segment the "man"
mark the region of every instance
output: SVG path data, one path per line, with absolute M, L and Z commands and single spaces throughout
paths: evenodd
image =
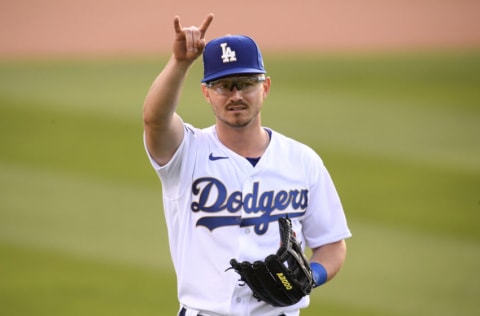
M 266 74 L 261 53 L 256 43 L 248 36 L 234 35 L 215 39 L 206 44 L 205 34 L 214 17 L 210 13 L 199 27 L 182 27 L 179 17 L 174 18 L 175 37 L 172 56 L 154 82 L 145 100 L 144 109 L 145 146 L 152 164 L 162 183 L 164 208 L 168 231 L 170 250 L 177 277 L 180 315 L 260 315 L 264 316 L 299 315 L 299 310 L 309 305 L 308 294 L 295 304 L 284 307 L 275 307 L 253 297 L 251 289 L 240 281 L 234 270 L 227 270 L 231 259 L 255 261 L 275 252 L 279 245 L 278 218 L 289 216 L 297 238 L 303 245 L 312 249 L 311 263 L 315 286 L 321 285 L 334 277 L 343 264 L 346 254 L 345 238 L 351 237 L 341 204 L 331 179 L 320 158 L 310 148 L 261 125 L 261 109 L 271 87 L 271 80 Z M 176 112 L 183 83 L 192 64 L 203 52 L 204 76 L 201 86 L 204 98 L 210 105 L 215 118 L 215 125 L 204 129 L 198 129 L 184 122 Z

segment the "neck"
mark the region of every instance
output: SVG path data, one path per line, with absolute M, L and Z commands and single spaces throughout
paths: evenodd
M 268 134 L 263 127 L 259 126 L 253 127 L 236 128 L 226 127 L 223 128 L 217 124 L 216 129 L 218 137 L 221 143 L 231 150 L 240 155 L 240 156 L 254 158 L 262 156 L 268 146 L 270 139 Z

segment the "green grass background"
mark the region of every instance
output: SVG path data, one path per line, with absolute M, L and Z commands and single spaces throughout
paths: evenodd
M 353 236 L 348 242 L 348 257 L 343 269 L 334 281 L 314 291 L 311 305 L 302 315 L 367 315 L 372 316 L 477 315 L 479 311 L 480 274 L 480 54 L 476 52 L 433 52 L 413 54 L 332 55 L 328 56 L 264 54 L 267 69 L 272 77 L 272 90 L 263 110 L 263 124 L 311 145 L 323 158 L 333 177 L 342 198 Z M 149 86 L 166 61 L 166 56 L 155 58 L 120 59 L 1 61 L 0 66 L 0 315 L 175 315 L 178 308 L 174 274 L 170 258 L 161 201 L 161 186 L 146 158 L 142 142 L 142 105 Z M 191 71 L 181 101 L 180 114 L 198 127 L 213 124 L 212 114 L 200 93 L 201 64 L 197 63 Z

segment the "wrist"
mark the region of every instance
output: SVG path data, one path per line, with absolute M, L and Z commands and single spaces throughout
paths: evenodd
M 322 264 L 315 262 L 311 262 L 310 265 L 310 269 L 311 267 L 314 283 L 314 287 L 317 287 L 322 285 L 323 284 L 327 282 L 328 276 L 327 272 L 325 268 Z

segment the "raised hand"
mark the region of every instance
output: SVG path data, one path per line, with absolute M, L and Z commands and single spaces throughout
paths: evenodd
M 175 38 L 173 48 L 174 57 L 179 61 L 192 62 L 201 55 L 206 44 L 205 35 L 208 28 L 212 21 L 214 16 L 210 13 L 203 21 L 199 27 L 196 26 L 184 27 L 180 24 L 180 19 L 177 15 L 174 19 Z

